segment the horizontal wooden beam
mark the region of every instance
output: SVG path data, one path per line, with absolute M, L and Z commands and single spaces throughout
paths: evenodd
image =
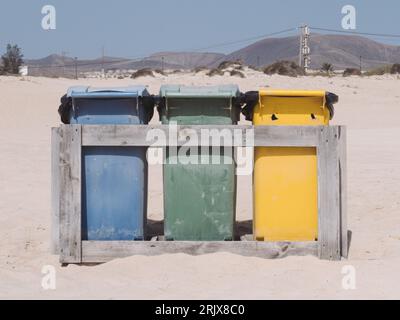
M 318 251 L 317 242 L 267 242 L 245 241 L 212 242 L 170 241 L 150 241 L 144 242 L 122 241 L 82 241 L 82 263 L 98 263 L 107 262 L 114 259 L 127 257 L 137 255 L 153 256 L 157 255 L 183 253 L 191 255 L 197 255 L 208 254 L 218 252 L 226 252 L 234 254 L 264 258 L 268 259 L 281 258 L 292 255 L 299 256 L 312 255 L 317 257 Z
M 185 125 L 178 126 L 160 125 L 82 125 L 82 146 L 148 146 L 157 147 L 186 145 L 187 146 L 209 146 L 216 145 L 216 140 L 219 145 L 229 147 L 233 146 L 238 147 L 244 146 L 251 147 L 316 147 L 319 142 L 319 133 L 323 127 L 317 126 L 254 126 L 232 125 L 228 126 L 224 125 L 195 125 L 191 126 Z
M 325 128 L 321 126 L 255 126 L 254 146 L 261 147 L 317 147 L 320 141 L 319 138 L 319 134 Z

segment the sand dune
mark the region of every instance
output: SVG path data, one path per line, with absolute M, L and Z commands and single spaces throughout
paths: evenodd
M 178 74 L 164 77 L 117 80 L 83 79 L 77 81 L 64 79 L 0 77 L 0 298 L 56 299 L 89 298 L 113 299 L 122 298 L 180 299 L 321 298 L 345 299 L 350 298 L 400 298 L 400 214 L 400 80 L 394 76 L 363 78 L 352 77 L 346 78 L 305 77 L 295 78 L 249 73 L 247 78 L 194 76 L 190 74 Z M 243 91 L 265 87 L 307 89 L 324 89 L 337 93 L 340 97 L 333 123 L 348 125 L 349 228 L 353 233 L 349 260 L 340 262 L 321 261 L 313 257 L 292 257 L 279 260 L 268 260 L 244 257 L 223 253 L 195 257 L 182 254 L 153 257 L 132 257 L 93 267 L 72 266 L 60 268 L 57 256 L 49 255 L 50 223 L 50 128 L 60 123 L 57 111 L 60 97 L 70 85 L 121 86 L 136 84 L 147 84 L 151 93 L 157 93 L 160 84 L 179 83 L 190 85 L 207 85 L 227 83 L 238 83 Z M 156 220 L 162 217 L 161 166 L 150 167 L 149 204 L 149 218 Z M 237 212 L 239 221 L 251 219 L 251 177 L 239 177 L 238 186 L 240 196 Z M 55 265 L 57 273 L 57 290 L 44 291 L 41 286 L 43 265 Z M 345 265 L 353 265 L 357 272 L 357 290 L 343 290 L 341 269 Z M 158 123 L 158 115 L 151 122 Z

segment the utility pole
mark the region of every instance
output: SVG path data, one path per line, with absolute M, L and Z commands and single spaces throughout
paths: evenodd
M 65 77 L 66 69 L 65 61 L 66 55 L 69 53 L 65 51 L 62 51 L 61 53 L 62 57 L 63 69 L 63 77 Z
M 104 67 L 105 63 L 105 48 L 103 45 L 102 50 L 102 71 L 101 71 L 104 78 L 105 78 L 105 65 Z
M 78 80 L 78 58 L 76 57 L 74 58 L 75 64 L 75 79 Z
M 310 30 L 308 26 L 303 24 L 300 28 L 300 39 L 299 60 L 299 66 L 304 69 L 305 72 L 307 72 L 311 62 L 310 53 L 309 41 L 310 39 Z
M 362 56 L 360 56 L 360 66 L 359 64 L 360 70 L 360 74 L 362 71 Z
M 162 70 L 164 73 L 164 56 L 162 56 Z

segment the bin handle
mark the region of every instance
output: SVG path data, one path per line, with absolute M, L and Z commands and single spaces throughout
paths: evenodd
M 65 95 L 61 97 L 61 103 L 58 109 L 58 112 L 61 118 L 62 123 L 66 124 L 70 124 L 70 122 L 69 115 L 72 108 L 72 98 L 68 97 L 66 93 Z
M 260 96 L 258 91 L 250 91 L 243 94 L 241 94 L 241 98 L 242 102 L 245 106 L 242 109 L 242 114 L 245 116 L 246 120 L 251 121 L 253 120 L 253 113 L 254 109 L 257 104 L 257 103 L 261 105 L 261 101 Z
M 335 112 L 333 104 L 338 103 L 339 99 L 338 95 L 335 94 L 330 92 L 327 92 L 325 96 L 325 103 L 327 108 L 328 108 L 330 115 L 330 120 L 332 120 Z
M 229 108 L 231 120 L 233 117 L 233 98 L 232 96 L 229 100 Z
M 169 113 L 168 110 L 169 112 L 168 107 L 168 100 L 169 99 L 165 98 L 165 103 L 166 117 L 168 119 Z
M 190 93 L 190 94 L 178 92 L 167 92 L 165 95 L 166 98 L 233 98 L 234 96 L 229 92 L 209 93 L 211 94 L 199 93 Z
M 103 92 L 98 92 L 82 93 L 72 92 L 70 96 L 73 99 L 77 99 L 94 98 L 92 99 L 101 98 L 106 98 L 110 99 L 117 98 L 138 98 L 139 96 L 137 92 L 119 92 L 105 91 Z

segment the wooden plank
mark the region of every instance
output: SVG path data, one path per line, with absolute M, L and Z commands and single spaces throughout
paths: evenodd
M 230 146 L 234 145 L 233 138 L 235 134 L 241 134 L 246 140 L 246 130 L 251 130 L 252 126 L 196 126 L 150 125 L 92 125 L 90 126 L 83 126 L 82 133 L 82 146 L 145 146 L 162 147 L 167 145 L 174 146 L 180 146 L 184 144 L 188 146 L 197 145 L 201 145 L 208 146 L 214 144 L 211 139 L 202 142 L 198 139 L 194 140 L 189 140 L 194 137 L 200 138 L 203 130 L 220 130 L 220 134 L 231 139 L 221 140 L 221 142 L 226 141 L 223 145 Z M 171 143 L 169 138 L 175 138 L 176 143 Z M 237 142 L 239 146 L 243 144 L 243 139 Z M 165 138 L 162 140 L 159 138 Z
M 107 262 L 114 259 L 127 257 L 137 255 L 153 256 L 157 255 L 183 253 L 191 255 L 200 255 L 218 252 L 227 252 L 240 255 L 272 259 L 282 258 L 293 255 L 298 256 L 312 255 L 316 256 L 318 252 L 317 246 L 317 242 L 263 242 L 247 241 L 225 242 L 197 242 L 183 241 L 175 242 L 161 241 L 141 242 L 119 241 L 82 241 L 82 263 L 98 263 Z
M 339 157 L 340 179 L 340 212 L 341 234 L 341 254 L 343 258 L 348 258 L 348 237 L 347 214 L 347 132 L 346 127 L 341 126 L 339 129 Z
M 319 142 L 319 136 L 320 126 L 254 126 L 255 132 L 254 145 L 258 147 L 316 147 Z
M 313 126 L 236 126 L 209 125 L 193 126 L 145 125 L 85 125 L 82 130 L 82 146 L 145 146 L 160 147 L 168 145 L 173 146 L 176 144 L 169 144 L 170 136 L 179 138 L 176 145 L 180 146 L 184 144 L 188 146 L 196 145 L 203 146 L 209 146 L 214 144 L 212 139 L 201 140 L 201 135 L 205 133 L 205 130 L 220 130 L 220 134 L 231 139 L 221 139 L 221 145 L 228 146 L 269 146 L 298 147 L 317 146 L 319 141 L 318 138 L 319 127 Z M 236 141 L 233 137 L 236 135 L 241 135 L 241 139 Z M 159 140 L 159 137 L 164 137 L 163 141 Z M 196 140 L 191 139 L 196 136 Z
M 52 128 L 51 131 L 51 241 L 50 246 L 51 254 L 59 254 L 59 231 L 60 223 L 59 225 L 60 193 L 60 153 L 60 139 L 59 128 Z
M 324 253 L 325 244 L 324 233 L 326 228 L 325 223 L 326 225 L 327 204 L 327 164 L 327 147 L 328 137 L 326 129 L 321 127 L 319 136 L 320 138 L 320 142 L 317 148 L 318 177 L 318 255 L 320 259 Z
M 83 126 L 82 131 L 82 145 L 85 146 L 144 146 L 149 144 L 146 144 L 146 138 L 150 129 L 150 126 L 140 125 L 93 125 L 89 126 Z M 159 130 L 165 131 L 160 128 Z
M 340 260 L 341 256 L 340 251 L 340 214 L 339 191 L 340 180 L 339 172 L 338 127 L 326 127 L 320 129 L 320 143 L 318 147 L 318 195 L 319 221 L 318 254 L 320 259 L 331 260 Z
M 61 126 L 62 138 L 60 148 L 60 168 L 61 172 L 60 179 L 60 263 L 81 263 L 81 126 L 77 125 Z

